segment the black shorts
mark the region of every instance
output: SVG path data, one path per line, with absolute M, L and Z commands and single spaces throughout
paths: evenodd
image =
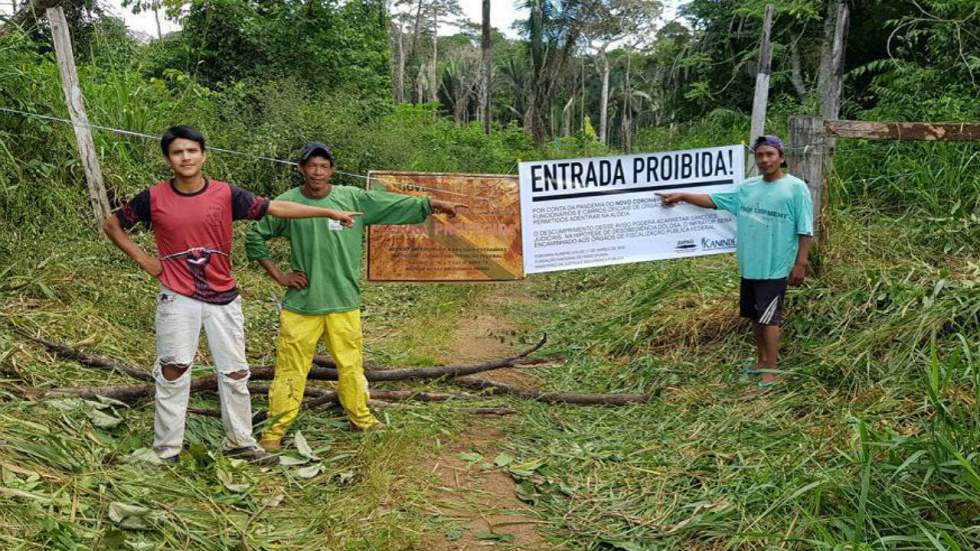
M 762 325 L 780 326 L 783 321 L 783 306 L 787 285 L 787 279 L 748 279 L 742 278 L 740 290 L 740 315 Z

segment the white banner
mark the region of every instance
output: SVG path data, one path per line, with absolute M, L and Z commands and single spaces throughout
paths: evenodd
M 520 162 L 519 177 L 525 274 L 673 258 L 732 252 L 735 245 L 735 217 L 724 211 L 705 209 L 686 204 L 664 208 L 656 192 L 716 193 L 733 190 L 742 180 L 744 168 L 742 145 L 613 157 Z

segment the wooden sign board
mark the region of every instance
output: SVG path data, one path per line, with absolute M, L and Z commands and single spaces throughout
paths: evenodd
M 369 172 L 369 189 L 411 195 L 427 195 L 433 198 L 467 205 L 454 219 L 442 214 L 434 214 L 420 225 L 373 225 L 368 230 L 368 281 L 413 281 L 417 282 L 456 281 L 497 281 L 518 280 L 524 278 L 521 236 L 521 224 L 518 177 L 508 175 L 447 174 L 404 172 Z

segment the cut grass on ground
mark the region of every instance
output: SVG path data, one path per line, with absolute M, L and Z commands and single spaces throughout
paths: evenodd
M 492 399 L 518 410 L 498 447 L 508 454 L 497 467 L 515 478 L 517 495 L 535 511 L 537 531 L 549 545 L 571 549 L 976 549 L 980 508 L 978 377 L 980 373 L 980 271 L 976 257 L 947 255 L 970 245 L 976 232 L 910 229 L 906 215 L 872 217 L 857 207 L 835 217 L 833 249 L 821 251 L 825 273 L 789 293 L 784 360 L 787 384 L 761 392 L 741 372 L 753 355 L 745 324 L 736 319 L 737 278 L 731 256 L 624 266 L 532 277 L 522 284 L 522 301 L 493 300 L 495 314 L 511 321 L 528 340 L 545 330 L 552 337 L 543 355 L 563 355 L 565 364 L 533 368 L 534 380 L 553 390 L 656 393 L 655 401 L 625 408 L 571 407 Z M 57 360 L 9 332 L 9 323 L 145 367 L 152 360 L 152 283 L 95 235 L 8 242 L 6 247 L 23 252 L 0 286 L 0 364 L 5 390 L 0 401 L 0 493 L 0 543 L 6 548 L 109 548 L 124 541 L 129 548 L 421 549 L 434 536 L 445 535 L 452 521 L 430 510 L 435 489 L 430 462 L 447 445 L 464 437 L 468 420 L 455 404 L 402 405 L 384 411 L 393 428 L 380 434 L 350 434 L 337 411 L 306 412 L 297 423 L 317 460 L 289 453 L 304 465 L 265 471 L 220 457 L 220 422 L 191 416 L 182 464 L 162 467 L 138 459 L 151 437 L 152 406 L 125 407 L 94 402 L 25 402 L 10 392 L 19 388 L 123 382 L 119 377 Z M 370 356 L 388 365 L 427 365 L 451 356 L 451 334 L 482 294 L 502 287 L 465 285 L 367 285 L 365 323 Z M 252 267 L 238 270 L 246 298 L 250 362 L 271 364 L 276 321 L 267 279 Z M 214 407 L 213 397 L 201 396 L 194 403 Z M 506 540 L 483 541 L 506 548 Z

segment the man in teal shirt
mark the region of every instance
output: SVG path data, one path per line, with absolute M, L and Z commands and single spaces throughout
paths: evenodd
M 785 161 L 782 141 L 777 136 L 761 136 L 754 142 L 753 151 L 761 176 L 748 179 L 732 192 L 709 194 L 677 193 L 660 194 L 665 206 L 682 201 L 706 208 L 722 209 L 737 215 L 736 254 L 741 277 L 740 298 L 740 315 L 752 320 L 758 353 L 756 365 L 748 373 L 763 373 L 759 386 L 769 386 L 780 381 L 777 370 L 780 329 L 783 319 L 783 303 L 787 284 L 800 285 L 804 281 L 812 235 L 812 205 L 808 187 L 800 179 L 784 173 Z
M 316 143 L 305 146 L 298 168 L 304 177 L 303 185 L 280 194 L 276 200 L 330 208 L 347 205 L 349 210 L 363 213 L 349 229 L 331 221 L 309 223 L 305 220 L 289 220 L 267 216 L 251 228 L 246 239 L 246 251 L 249 259 L 260 263 L 272 279 L 288 289 L 281 309 L 275 377 L 269 392 L 269 416 L 273 421 L 263 434 L 260 444 L 269 452 L 279 449 L 285 431 L 298 414 L 317 343 L 322 337 L 337 365 L 339 398 L 354 430 L 370 430 L 383 426 L 369 411 L 367 385 L 363 370 L 363 338 L 360 319 L 360 284 L 364 227 L 373 224 L 411 224 L 423 222 L 434 211 L 453 217 L 464 205 L 431 199 L 329 184 L 335 163 L 330 147 Z M 288 238 L 290 245 L 290 271 L 284 274 L 271 259 L 266 241 L 278 237 Z

